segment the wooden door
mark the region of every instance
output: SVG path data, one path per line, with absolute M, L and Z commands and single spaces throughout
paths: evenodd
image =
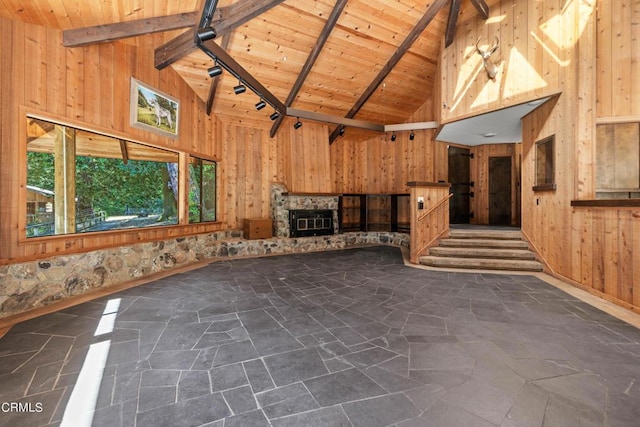
M 471 155 L 469 149 L 450 146 L 448 150 L 448 178 L 451 185 L 451 191 L 454 195 L 450 200 L 450 224 L 468 224 L 470 217 L 470 198 L 473 195 L 471 187 L 470 176 L 470 161 Z
M 489 225 L 511 225 L 512 201 L 512 157 L 489 157 Z

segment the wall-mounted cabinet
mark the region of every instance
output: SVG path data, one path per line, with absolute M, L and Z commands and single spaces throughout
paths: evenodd
M 409 232 L 410 215 L 408 194 L 344 194 L 340 199 L 340 232 L 357 231 L 390 231 Z

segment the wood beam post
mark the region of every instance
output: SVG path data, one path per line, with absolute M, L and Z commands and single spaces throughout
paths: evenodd
M 76 232 L 76 209 L 75 194 L 76 190 L 75 171 L 76 156 L 75 151 L 76 144 L 75 135 L 75 129 L 63 126 L 55 125 L 55 132 L 54 163 L 54 172 L 55 206 L 54 210 L 55 234 L 67 234 Z
M 461 5 L 461 0 L 451 0 L 450 10 L 449 12 L 447 26 L 445 36 L 445 48 L 452 44 L 454 40 L 457 26 L 457 22 Z
M 190 12 L 173 15 L 143 19 L 89 27 L 71 29 L 63 31 L 63 45 L 66 47 L 76 47 L 85 46 L 91 44 L 110 42 L 122 39 L 160 32 L 169 31 L 193 26 L 198 14 L 197 12 Z

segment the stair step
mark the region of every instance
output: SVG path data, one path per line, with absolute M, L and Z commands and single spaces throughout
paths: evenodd
M 440 247 L 450 247 L 467 248 L 471 247 L 482 248 L 511 249 L 528 249 L 528 245 L 525 241 L 519 240 L 500 240 L 482 239 L 460 238 L 449 238 L 440 240 Z
M 528 250 L 507 248 L 507 249 L 482 248 L 472 247 L 468 248 L 452 247 L 434 247 L 429 250 L 429 254 L 433 256 L 467 258 L 485 258 L 508 259 L 535 260 L 535 254 Z
M 518 230 L 456 230 L 452 229 L 450 232 L 450 237 L 458 239 L 485 239 L 508 240 L 518 240 L 522 239 L 522 233 Z
M 528 260 L 496 259 L 476 258 L 441 257 L 435 256 L 424 256 L 419 258 L 421 264 L 434 267 L 449 268 L 472 269 L 500 270 L 515 271 L 543 271 L 543 266 L 540 262 Z

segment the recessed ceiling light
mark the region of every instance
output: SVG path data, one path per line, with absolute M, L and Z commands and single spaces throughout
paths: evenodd
M 497 133 L 495 132 L 488 132 L 483 134 L 484 137 L 489 138 L 497 136 Z

